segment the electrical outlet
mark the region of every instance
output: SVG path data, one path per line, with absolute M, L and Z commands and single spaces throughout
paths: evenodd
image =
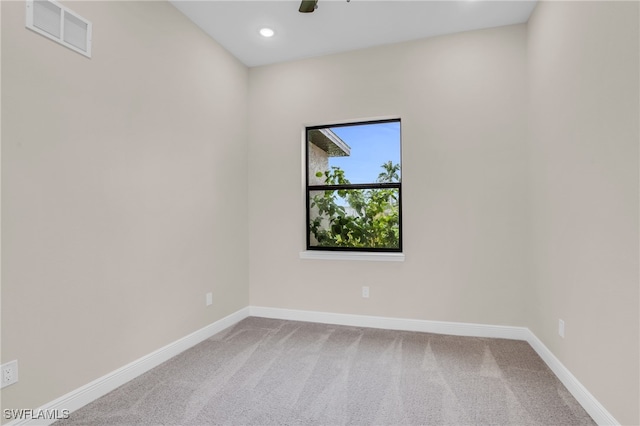
M 565 336 L 565 324 L 563 320 L 561 319 L 559 319 L 558 333 L 560 337 L 564 338 Z
M 212 293 L 210 292 L 206 294 L 206 306 L 208 306 L 212 305 L 213 301 L 212 297 Z
M 367 286 L 363 286 L 362 289 L 362 297 L 365 298 L 369 298 L 369 287 Z
M 1 365 L 1 387 L 3 388 L 12 384 L 18 382 L 18 365 L 17 360 Z

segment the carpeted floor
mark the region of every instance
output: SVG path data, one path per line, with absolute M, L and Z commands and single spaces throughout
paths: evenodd
M 77 411 L 55 425 L 132 425 L 145 424 L 190 425 L 224 424 L 235 425 L 497 425 L 593 425 L 593 421 L 526 342 L 500 339 L 458 337 L 425 333 L 394 331 L 266 319 L 251 317 L 205 341 Z

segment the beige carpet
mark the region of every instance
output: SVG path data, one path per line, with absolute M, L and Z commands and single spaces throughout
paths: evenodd
M 229 329 L 196 346 L 79 410 L 56 425 L 130 425 L 145 424 L 190 425 L 222 424 L 235 425 L 509 425 L 592 425 L 593 421 L 526 342 L 500 339 L 458 337 L 425 333 L 393 331 L 256 318 L 247 318 Z

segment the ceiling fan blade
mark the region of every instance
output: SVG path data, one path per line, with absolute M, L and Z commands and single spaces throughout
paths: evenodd
M 310 13 L 314 11 L 316 7 L 318 0 L 302 0 L 300 5 L 299 12 L 304 13 Z

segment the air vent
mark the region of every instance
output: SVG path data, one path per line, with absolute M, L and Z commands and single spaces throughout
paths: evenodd
M 91 44 L 92 24 L 72 11 L 53 0 L 27 0 L 26 5 L 26 27 L 69 48 L 90 58 L 91 56 Z

